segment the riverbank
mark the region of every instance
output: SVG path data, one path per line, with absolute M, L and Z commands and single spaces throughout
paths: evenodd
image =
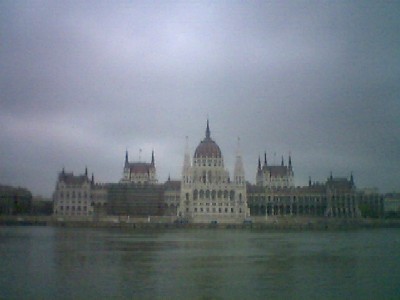
M 371 228 L 400 228 L 400 220 L 396 219 L 344 219 L 322 218 L 311 218 L 290 216 L 284 217 L 271 217 L 267 219 L 263 217 L 254 217 L 248 220 L 244 223 L 188 223 L 177 222 L 176 217 L 120 217 L 104 217 L 100 218 L 86 217 L 69 217 L 41 216 L 0 216 L 0 226 L 44 226 L 77 227 L 104 228 L 150 229 L 171 228 L 217 228 L 238 229 L 243 228 L 260 229 L 283 230 L 287 229 L 294 230 L 319 230 L 342 229 Z

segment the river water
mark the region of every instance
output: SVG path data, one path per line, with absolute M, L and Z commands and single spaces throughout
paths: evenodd
M 0 299 L 301 299 L 400 299 L 400 229 L 364 229 L 344 231 L 268 231 L 245 229 L 193 229 L 137 230 L 41 227 L 0 227 Z

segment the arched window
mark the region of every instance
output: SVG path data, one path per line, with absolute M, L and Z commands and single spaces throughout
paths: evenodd
M 198 199 L 198 190 L 196 190 L 198 189 L 194 190 L 193 195 L 193 199 L 196 200 Z
M 208 189 L 206 192 L 206 198 L 209 199 L 210 197 L 210 192 Z
M 228 198 L 228 192 L 226 189 L 224 192 L 224 197 L 225 199 Z
M 216 191 L 214 190 L 212 190 L 212 193 L 211 193 L 213 201 L 216 197 Z
M 218 198 L 222 198 L 222 192 L 220 189 L 218 192 Z
M 200 199 L 203 199 L 204 197 L 204 190 L 200 190 Z
M 230 192 L 230 200 L 234 200 L 235 193 L 232 189 Z

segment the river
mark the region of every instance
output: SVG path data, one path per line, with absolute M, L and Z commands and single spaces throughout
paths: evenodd
M 0 299 L 199 299 L 389 299 L 400 298 L 400 229 L 367 229 L 328 231 L 285 231 L 238 229 L 192 229 L 138 230 L 19 226 L 1 226 L 0 231 Z

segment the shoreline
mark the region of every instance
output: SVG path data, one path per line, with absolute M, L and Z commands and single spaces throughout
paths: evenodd
M 52 216 L 0 216 L 0 226 L 43 226 L 62 227 L 77 228 L 81 227 L 86 228 L 109 228 L 132 229 L 179 229 L 184 228 L 191 229 L 200 229 L 204 228 L 217 229 L 248 229 L 271 230 L 323 230 L 377 228 L 400 228 L 400 219 L 369 219 L 359 218 L 355 219 L 345 218 L 341 219 L 325 218 L 311 218 L 289 216 L 285 217 L 257 218 L 252 218 L 252 222 L 240 223 L 186 223 L 184 224 L 175 222 L 176 217 L 159 217 L 135 218 L 117 217 L 96 219 L 92 217 L 80 218 L 63 218 Z

